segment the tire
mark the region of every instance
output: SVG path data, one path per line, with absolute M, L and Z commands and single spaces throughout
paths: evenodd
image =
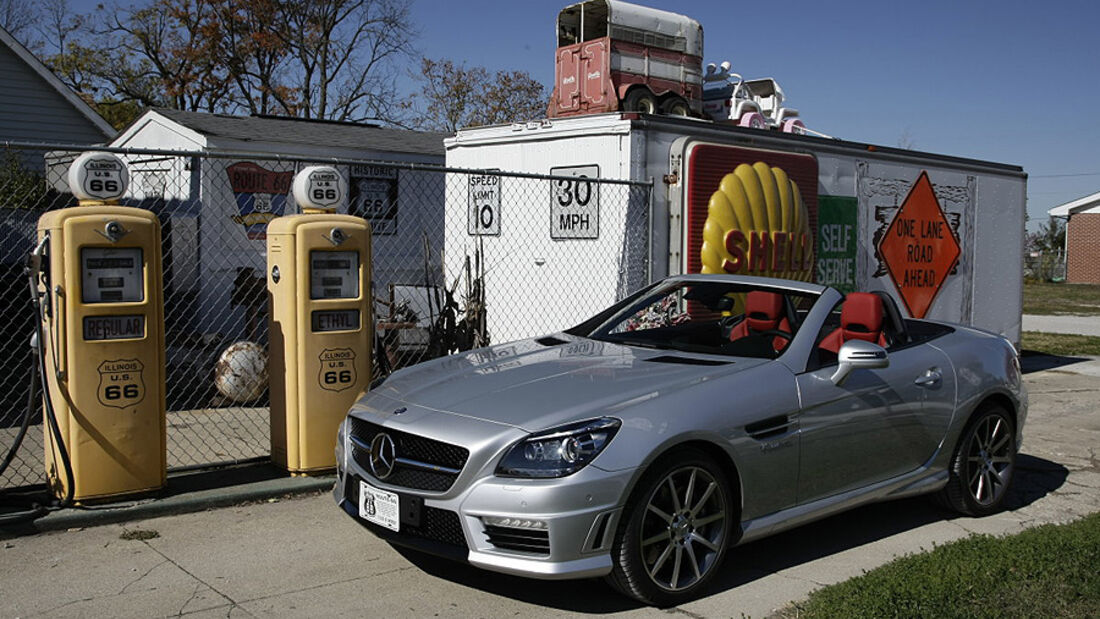
M 726 554 L 736 520 L 727 477 L 713 459 L 697 449 L 680 449 L 661 458 L 653 464 L 640 481 L 628 501 L 611 550 L 614 568 L 605 579 L 618 591 L 643 603 L 663 607 L 679 604 L 693 597 L 703 590 L 718 570 Z
M 757 129 L 767 129 L 767 122 L 762 114 L 755 112 L 750 112 L 743 115 L 739 120 L 738 124 L 739 126 Z
M 637 112 L 645 114 L 653 114 L 657 113 L 658 108 L 656 100 L 651 92 L 642 87 L 638 87 L 628 93 L 623 102 L 623 110 L 627 112 Z
M 969 516 L 986 516 L 1000 510 L 1009 491 L 1015 470 L 1016 448 L 1016 429 L 1012 416 L 1001 404 L 991 403 L 981 406 L 968 423 L 961 436 L 951 460 L 948 483 L 941 491 L 938 498 L 944 506 Z
M 660 106 L 662 114 L 672 116 L 681 116 L 686 117 L 691 116 L 691 110 L 687 102 L 681 98 L 676 96 L 671 96 L 665 101 Z
M 782 131 L 785 133 L 789 133 L 801 135 L 806 135 L 805 125 L 800 119 L 788 119 L 783 122 Z

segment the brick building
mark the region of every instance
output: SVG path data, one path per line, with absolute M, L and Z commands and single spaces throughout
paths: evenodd
M 1049 216 L 1066 218 L 1066 243 L 1067 281 L 1071 283 L 1087 283 L 1100 284 L 1100 192 L 1098 192 L 1055 207 L 1048 211 Z

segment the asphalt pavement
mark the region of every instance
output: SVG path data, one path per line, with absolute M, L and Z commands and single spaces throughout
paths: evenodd
M 467 617 L 617 615 L 651 617 L 684 614 L 695 617 L 766 616 L 821 586 L 845 580 L 908 553 L 918 552 L 975 533 L 1010 534 L 1038 524 L 1066 522 L 1100 510 L 1100 419 L 1095 405 L 1100 386 L 1100 358 L 1024 357 L 1031 404 L 1016 480 L 1007 511 L 981 520 L 947 515 L 920 497 L 872 505 L 734 549 L 707 595 L 670 611 L 642 607 L 609 591 L 601 581 L 546 582 L 510 577 L 396 550 L 367 533 L 334 505 L 325 478 L 288 478 L 265 475 L 225 488 L 208 479 L 193 479 L 193 490 L 179 490 L 174 510 L 204 510 L 160 516 L 148 507 L 164 499 L 84 513 L 77 509 L 43 519 L 36 534 L 0 533 L 0 617 L 316 616 Z M 251 500 L 240 503 L 246 491 Z

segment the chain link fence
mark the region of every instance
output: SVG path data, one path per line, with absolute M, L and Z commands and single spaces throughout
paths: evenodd
M 375 374 L 454 352 L 559 330 L 577 323 L 649 281 L 650 184 L 573 176 L 549 176 L 449 169 L 418 164 L 166 151 L 110 149 L 128 162 L 131 178 L 124 204 L 154 211 L 162 223 L 166 346 L 168 465 L 170 470 L 217 465 L 267 457 L 271 449 L 266 383 L 254 390 L 234 388 L 231 378 L 239 373 L 234 344 L 245 341 L 268 346 L 265 226 L 275 216 L 299 212 L 289 191 L 294 172 L 308 165 L 335 165 L 349 181 L 348 213 L 366 218 L 373 227 L 372 281 L 376 330 Z M 37 219 L 44 211 L 76 205 L 66 181 L 69 166 L 83 147 L 8 145 L 0 178 L 0 318 L 6 326 L 0 357 L 0 458 L 9 453 L 28 409 L 33 313 L 24 265 L 34 243 Z M 44 483 L 40 402 L 31 403 L 29 432 L 0 481 L 0 489 Z M 573 292 L 579 277 L 599 284 L 605 295 L 580 297 Z M 17 160 L 43 161 L 44 174 L 25 170 Z
M 1065 251 L 1061 249 L 1046 251 L 1038 250 L 1024 253 L 1024 278 L 1031 281 L 1052 282 L 1060 282 L 1066 280 L 1066 258 Z

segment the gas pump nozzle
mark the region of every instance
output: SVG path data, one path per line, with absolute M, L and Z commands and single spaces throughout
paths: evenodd
M 26 267 L 29 284 L 31 291 L 32 298 L 40 302 L 41 298 L 38 288 L 39 279 L 42 272 L 43 258 L 48 249 L 50 236 L 48 231 L 43 234 L 41 239 L 33 251 L 29 254 Z M 51 305 L 48 303 L 43 306 L 47 318 L 50 314 L 50 309 Z M 41 311 L 36 307 L 36 313 L 41 320 Z M 47 284 L 45 296 L 49 294 L 49 287 Z

